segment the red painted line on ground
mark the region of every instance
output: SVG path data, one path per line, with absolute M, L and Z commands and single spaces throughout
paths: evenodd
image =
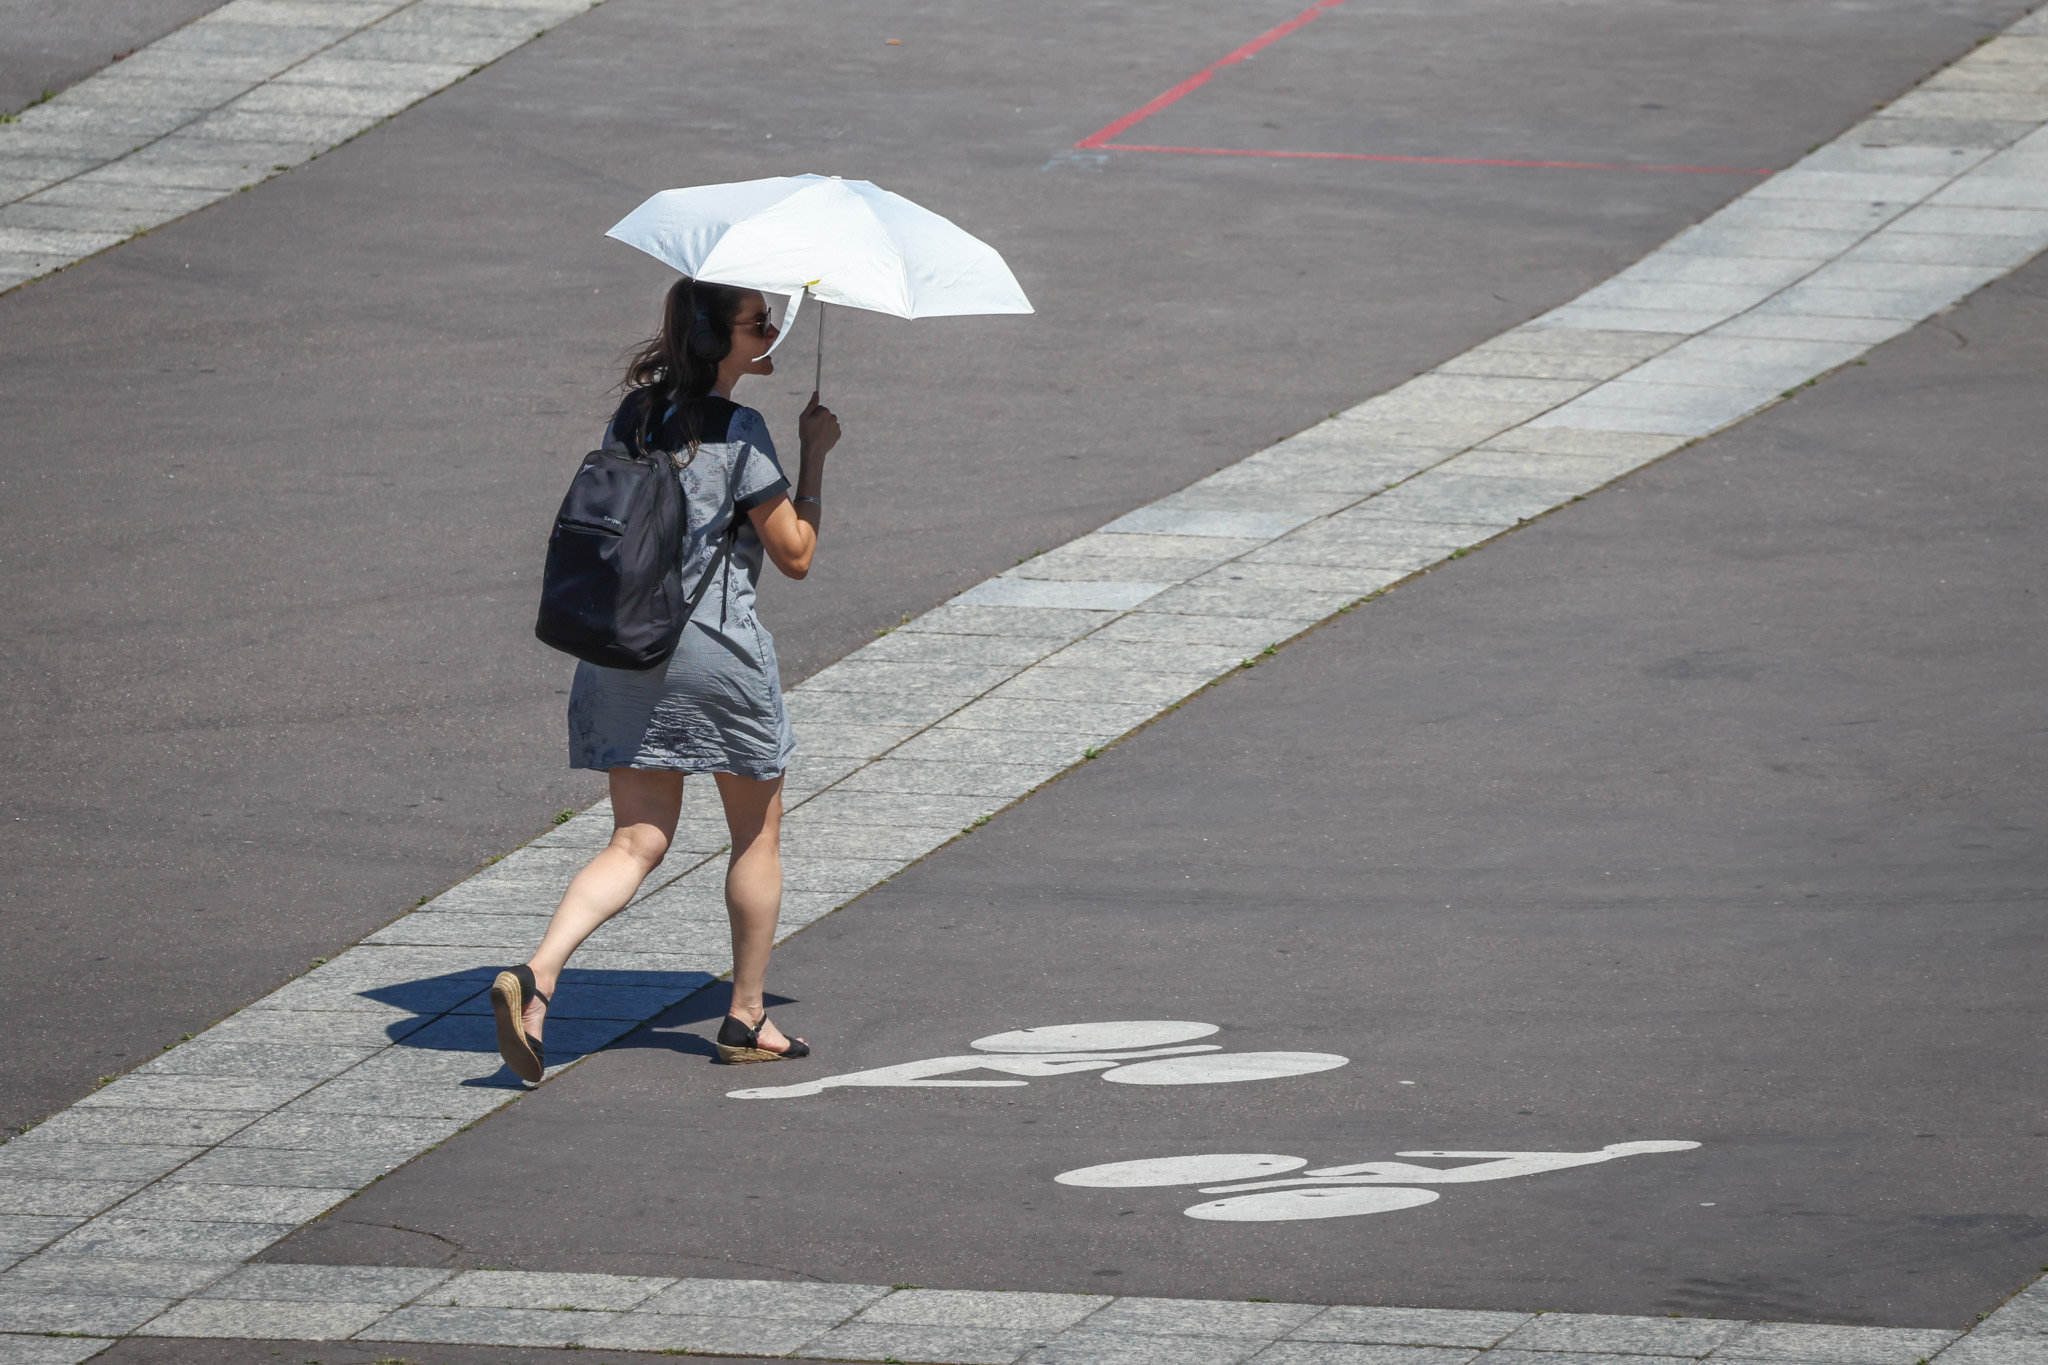
M 1433 165 L 1585 169 L 1589 170 L 1748 175 L 1767 176 L 1775 173 L 1768 168 L 1622 164 L 1547 160 L 1433 157 L 1351 153 L 1234 149 L 1122 144 L 1092 141 L 1077 145 L 1077 149 L 1292 159 L 1316 159 Z
M 1093 150 L 1101 147 L 1111 139 L 1171 105 L 1209 81 L 1218 70 L 1242 61 L 1289 34 L 1311 22 L 1323 12 L 1339 7 L 1345 0 L 1318 0 L 1297 16 L 1271 29 L 1140 107 L 1075 144 L 1075 150 Z

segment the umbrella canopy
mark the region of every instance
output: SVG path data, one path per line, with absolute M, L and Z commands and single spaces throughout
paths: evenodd
M 652 196 L 607 233 L 693 277 L 792 297 L 792 312 L 806 291 L 818 300 L 909 318 L 975 314 L 1030 314 L 1033 308 L 997 251 L 946 219 L 869 182 L 809 174 L 663 191 Z

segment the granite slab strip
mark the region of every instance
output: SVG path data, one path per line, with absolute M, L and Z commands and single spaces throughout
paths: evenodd
M 913 804 L 866 801 L 877 793 L 1013 800 L 1255 655 L 1384 588 L 1749 413 L 1898 333 L 2047 245 L 2048 105 L 2023 91 L 2048 79 L 2048 52 L 2016 30 L 1973 53 L 1968 71 L 2013 82 L 2008 93 L 1951 90 L 1866 121 L 1582 297 L 1043 557 L 1037 568 L 980 583 L 791 689 L 794 707 L 816 706 L 787 785 L 789 933 L 851 899 L 982 818 L 932 820 Z M 17 1256 L 49 1243 L 109 1259 L 218 1257 L 288 1224 L 260 1218 L 365 1182 L 517 1094 L 482 1037 L 482 986 L 537 928 L 575 865 L 609 837 L 602 802 L 218 1027 L 83 1099 L 40 1140 L 0 1154 L 0 1178 L 92 1185 L 156 1181 L 288 1191 L 230 1221 L 2 1214 Z M 76 86 L 0 157 L 11 185 L 66 180 L 47 207 L 187 206 L 318 154 L 334 137 L 582 6 L 362 4 L 310 8 L 272 0 L 232 0 L 212 17 Z M 649 987 L 584 1021 L 560 1015 L 563 1039 L 594 1047 L 722 971 L 718 810 L 707 784 L 690 784 L 681 854 L 579 961 L 579 981 Z M 202 1153 L 173 1143 L 82 1141 L 81 1116 L 98 1109 L 118 1128 L 148 1110 L 208 1146 L 267 1116 L 303 1134 L 332 1119 L 395 1119 L 393 1143 L 350 1143 L 347 1158 L 250 1142 Z M 0 227 L 17 273 L 59 249 L 97 245 L 90 218 L 57 214 Z M 79 139 L 153 136 L 156 141 L 95 166 Z M 176 1190 L 143 1191 L 135 1208 L 181 1209 Z M 1541 1350 L 1564 1351 L 1565 1319 L 1551 1316 Z M 1096 1324 L 1100 1351 L 1135 1331 Z M 94 129 L 92 109 L 121 110 Z
M 0 251 L 13 253 L 0 278 L 0 289 L 13 288 L 304 163 L 517 48 L 596 2 L 496 6 L 405 0 L 284 4 L 274 0 L 230 0 L 0 126 Z M 108 196 L 106 185 L 173 185 L 188 192 L 159 200 L 144 214 L 131 197 Z
M 1697 1319 L 1172 1299 L 863 1285 L 396 1267 L 69 1258 L 45 1253 L 0 1276 L 0 1332 L 92 1331 L 97 1335 L 328 1340 L 352 1331 L 357 1340 L 517 1346 L 574 1345 L 631 1350 L 801 1355 L 810 1358 L 944 1362 L 1031 1361 L 1046 1365 L 1257 1361 L 1294 1365 L 1664 1365 L 1705 1358 L 1765 1365 L 1902 1365 L 1925 1358 L 2032 1365 L 2034 1347 L 2047 1339 L 2030 1315 L 2048 1299 L 2048 1283 L 2038 1282 L 1991 1317 L 2020 1310 L 2003 1334 L 1988 1320 L 1969 1336 L 1945 1329 L 1875 1328 Z

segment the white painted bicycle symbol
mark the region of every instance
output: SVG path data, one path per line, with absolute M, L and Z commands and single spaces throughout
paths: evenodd
M 856 1087 L 1008 1087 L 1028 1085 L 1031 1079 L 1094 1071 L 1111 1083 L 1152 1086 L 1230 1083 L 1306 1075 L 1346 1065 L 1348 1057 L 1318 1052 L 1225 1052 L 1221 1045 L 1190 1042 L 1219 1032 L 1219 1027 L 1202 1021 L 1108 1021 L 1042 1027 L 995 1034 L 971 1041 L 972 1054 L 943 1056 L 777 1086 L 755 1087 L 728 1092 L 729 1098 L 784 1099 L 818 1095 L 829 1089 Z M 960 1072 L 991 1071 L 1019 1079 L 951 1079 Z
M 1371 1161 L 1293 1173 L 1308 1165 L 1307 1158 L 1267 1153 L 1225 1153 L 1132 1160 L 1071 1170 L 1054 1177 L 1059 1184 L 1090 1188 L 1200 1187 L 1199 1193 L 1229 1196 L 1185 1208 L 1185 1215 L 1202 1220 L 1237 1222 L 1287 1221 L 1358 1216 L 1415 1207 L 1439 1200 L 1439 1191 L 1421 1186 L 1489 1182 L 1602 1163 L 1627 1156 L 1693 1150 L 1701 1144 L 1690 1141 L 1637 1141 L 1612 1144 L 1591 1152 L 1548 1152 L 1421 1150 L 1396 1153 L 1398 1157 L 1468 1161 L 1474 1164 L 1448 1167 L 1422 1166 L 1403 1161 Z

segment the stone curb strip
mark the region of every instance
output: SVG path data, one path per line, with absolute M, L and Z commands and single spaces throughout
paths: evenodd
M 803 752 L 788 781 L 786 927 L 792 934 L 1218 678 L 1365 597 L 1767 406 L 2014 268 L 2048 244 L 2048 17 L 2038 12 L 1608 282 L 1382 395 L 965 592 L 791 689 Z M 154 1320 L 174 1293 L 112 1290 L 130 1265 L 201 1267 L 244 1260 L 519 1093 L 497 1063 L 484 989 L 491 972 L 535 943 L 563 883 L 610 831 L 602 802 L 249 1007 L 0 1147 L 0 1267 L 0 1330 L 116 1333 Z M 591 940 L 558 994 L 548 1033 L 552 1053 L 570 1059 L 605 1045 L 729 969 L 722 897 L 723 825 L 710 784 L 691 784 L 668 875 Z M 440 38 L 408 37 L 359 58 L 333 54 L 407 15 L 506 13 L 479 5 L 237 0 L 102 74 L 106 76 L 232 12 L 390 14 L 311 60 L 380 62 L 448 50 Z M 106 1318 L 107 1299 L 134 1299 L 126 1326 Z
M 49 273 L 297 166 L 486 65 L 596 2 L 591 0 L 229 0 L 226 4 L 0 125 L 0 291 Z
M 1693 1318 L 1365 1307 L 787 1282 L 361 1266 L 122 1260 L 97 1264 L 88 1280 L 49 1265 L 33 1283 L 64 1287 L 64 1296 L 6 1293 L 0 1310 L 11 1322 L 91 1320 L 91 1337 L 0 1337 L 0 1365 L 72 1365 L 112 1345 L 115 1332 L 154 1337 L 485 1345 L 981 1365 L 1448 1365 L 1670 1365 L 1699 1360 L 1736 1365 L 2035 1365 L 2048 1358 L 2048 1281 L 2021 1292 L 1969 1331 L 1831 1326 Z

